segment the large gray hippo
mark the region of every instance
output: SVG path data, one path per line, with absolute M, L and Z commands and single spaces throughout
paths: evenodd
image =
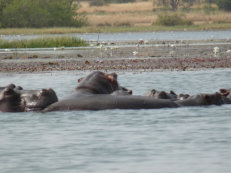
M 113 92 L 124 89 L 118 84 L 117 77 L 116 73 L 108 74 L 98 71 L 96 71 L 91 73 L 80 81 L 79 85 L 75 88 L 72 94 L 65 97 L 61 100 L 57 102 L 52 104 L 46 108 L 45 108 L 43 112 L 56 111 L 79 110 L 93 110 L 116 109 L 150 109 L 161 108 L 174 107 L 178 107 L 177 104 L 169 100 L 159 99 L 155 99 L 150 97 L 142 96 L 137 96 L 122 94 L 117 94 L 113 95 Z

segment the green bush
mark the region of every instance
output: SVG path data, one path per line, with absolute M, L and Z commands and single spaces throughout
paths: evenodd
M 166 26 L 184 25 L 192 25 L 192 21 L 188 19 L 185 19 L 187 18 L 183 15 L 175 14 L 160 14 L 162 15 L 158 15 L 157 21 L 156 24 Z
M 0 13 L 0 19 L 3 27 L 44 27 L 67 26 L 77 26 L 75 27 L 81 26 L 86 22 L 85 18 L 76 13 L 78 6 L 76 5 L 72 5 L 72 0 L 61 0 L 57 1 L 41 0 L 11 0 L 11 2 L 5 5 L 5 6 Z
M 216 4 L 218 5 L 219 9 L 221 9 L 227 11 L 231 11 L 231 0 L 216 0 Z

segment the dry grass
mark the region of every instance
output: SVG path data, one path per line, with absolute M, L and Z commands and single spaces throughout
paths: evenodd
M 89 2 L 81 2 L 80 5 L 81 5 L 80 12 L 85 12 L 88 19 L 89 25 L 94 26 L 146 26 L 151 25 L 156 22 L 157 16 L 161 13 L 157 8 L 157 6 L 153 5 L 153 0 L 149 0 L 144 2 L 129 3 L 117 4 L 110 4 L 103 6 L 89 6 Z M 216 10 L 212 13 L 209 13 L 204 10 L 205 4 L 196 5 L 191 8 L 194 10 L 182 12 L 180 13 L 184 13 L 187 18 L 193 21 L 193 24 L 199 25 L 203 24 L 222 23 L 231 23 L 231 13 L 221 12 Z M 213 5 L 212 8 L 216 9 L 216 6 Z M 156 12 L 152 10 L 155 8 Z
M 231 23 L 231 13 L 223 12 L 216 12 L 213 14 L 206 14 L 203 12 L 193 12 L 186 14 L 187 18 L 188 18 L 194 21 L 194 24 L 211 23 Z
M 88 19 L 90 24 L 93 25 L 98 26 L 102 25 L 101 26 L 105 25 L 106 26 L 122 26 L 127 24 L 128 25 L 133 26 L 150 25 L 155 21 L 157 16 L 156 15 L 138 14 L 132 14 L 130 13 L 126 14 L 122 13 L 118 13 L 118 14 L 97 15 L 88 15 Z
M 78 11 L 80 12 L 93 13 L 103 12 L 104 13 L 119 13 L 136 12 L 143 12 L 152 11 L 153 8 L 151 0 L 146 2 L 142 2 L 130 3 L 114 4 L 110 4 L 103 6 L 95 7 L 97 6 L 92 6 L 90 7 L 88 2 L 82 2 L 80 3 L 81 7 L 82 8 Z

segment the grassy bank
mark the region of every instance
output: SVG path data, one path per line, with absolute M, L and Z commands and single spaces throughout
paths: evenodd
M 40 48 L 47 47 L 45 48 L 54 47 L 76 47 L 87 46 L 88 44 L 88 43 L 80 39 L 72 37 L 54 37 L 50 38 L 40 38 L 28 40 L 18 40 L 10 41 L 2 39 L 0 39 L 0 48 Z
M 142 26 L 92 26 L 77 28 L 38 28 L 40 29 L 33 28 L 18 28 L 0 29 L 0 35 L 10 35 L 31 34 L 36 34 L 40 35 L 49 34 L 57 34 L 78 33 L 99 33 L 106 32 L 104 33 L 117 32 L 146 32 L 151 31 L 149 32 L 156 31 L 182 31 L 189 30 L 187 31 L 194 30 L 222 30 L 231 29 L 231 23 L 222 23 L 216 24 L 210 23 L 212 24 L 205 24 L 186 26 L 162 26 L 158 25 Z

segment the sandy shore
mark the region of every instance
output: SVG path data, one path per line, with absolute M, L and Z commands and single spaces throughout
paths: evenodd
M 175 42 L 169 41 L 153 41 L 145 42 L 141 40 L 136 40 L 138 41 L 126 42 L 91 43 L 92 47 L 82 48 L 72 48 L 34 49 L 23 49 L 11 50 L 5 49 L 0 51 L 0 72 L 35 72 L 50 71 L 73 70 L 112 70 L 116 71 L 121 70 L 143 70 L 147 71 L 164 70 L 188 70 L 210 68 L 231 68 L 231 40 L 218 40 L 196 41 L 179 41 Z

